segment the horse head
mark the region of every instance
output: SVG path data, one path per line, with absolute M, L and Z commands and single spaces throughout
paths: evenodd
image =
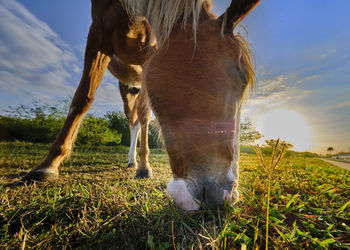
M 143 77 L 143 87 L 147 90 L 153 110 L 160 124 L 174 177 L 168 184 L 168 191 L 177 205 L 185 210 L 197 210 L 202 202 L 211 207 L 221 207 L 226 203 L 230 203 L 238 199 L 238 169 L 239 147 L 238 143 L 241 106 L 248 86 L 252 86 L 254 75 L 248 47 L 246 41 L 238 35 L 234 35 L 232 30 L 242 18 L 259 2 L 251 0 L 233 1 L 225 13 L 217 19 L 210 11 L 211 1 L 201 0 L 200 11 L 194 10 L 189 14 L 184 13 L 175 15 L 182 16 L 190 16 L 187 22 L 176 21 L 168 37 L 159 39 L 164 41 L 157 52 L 148 60 Z M 163 16 L 170 15 L 174 12 L 170 11 Z M 162 11 L 166 11 L 166 5 L 163 5 Z M 195 13 L 199 14 L 195 21 Z

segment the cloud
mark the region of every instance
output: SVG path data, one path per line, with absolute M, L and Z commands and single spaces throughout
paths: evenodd
M 73 96 L 79 81 L 82 71 L 81 67 L 84 63 L 75 54 L 71 46 L 62 39 L 44 22 L 40 20 L 27 10 L 24 6 L 13 0 L 0 0 L 0 98 L 4 100 L 0 103 L 0 109 L 6 109 L 8 105 L 18 105 L 24 103 L 30 103 L 33 99 L 44 102 L 51 103 L 66 99 Z M 118 105 L 114 108 L 120 110 L 122 106 L 121 99 L 119 95 L 115 78 L 107 74 L 107 76 L 101 84 L 97 93 L 96 99 L 95 110 L 105 111 L 99 108 L 99 105 Z
M 295 82 L 298 84 L 302 84 L 316 79 L 320 78 L 321 75 L 320 74 L 317 74 L 313 75 L 307 76 Z
M 339 103 L 333 108 L 339 108 L 350 107 L 350 101 L 345 101 L 343 102 Z
M 120 94 L 119 89 L 117 84 L 117 80 L 114 76 L 113 77 L 109 71 L 106 71 L 103 82 L 101 83 L 100 87 L 96 91 L 94 104 L 92 110 L 92 112 L 97 113 L 102 113 L 106 111 L 106 110 L 111 111 L 122 111 L 123 107 L 123 103 Z
M 269 96 L 274 93 L 281 91 L 286 88 L 286 85 L 288 78 L 286 75 L 279 75 L 273 79 L 260 81 L 258 84 L 257 93 L 256 91 L 257 96 Z
M 279 75 L 271 79 L 264 80 L 258 81 L 256 90 L 252 98 L 248 100 L 245 106 L 244 113 L 249 111 L 257 113 L 268 110 L 277 107 L 283 106 L 287 106 L 297 101 L 305 98 L 314 93 L 314 90 L 302 89 L 301 87 L 301 83 L 309 81 L 318 77 L 317 75 L 309 76 L 305 77 L 301 79 L 294 74 L 290 75 Z
M 73 69 L 77 69 L 77 59 L 68 45 L 46 24 L 39 20 L 21 5 L 15 1 L 5 0 L 0 0 L 0 59 L 0 89 L 3 94 L 6 93 L 17 100 L 22 99 L 44 99 L 49 100 L 56 97 L 66 97 L 73 94 L 74 87 L 69 83 L 74 73 Z

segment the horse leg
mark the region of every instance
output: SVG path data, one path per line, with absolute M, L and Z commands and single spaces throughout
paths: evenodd
M 103 45 L 103 40 L 102 25 L 93 22 L 90 28 L 86 48 L 84 63 L 84 68 L 82 78 L 71 103 L 69 113 L 62 128 L 61 129 L 51 147 L 48 154 L 41 164 L 32 170 L 19 182 L 14 184 L 20 184 L 24 182 L 31 182 L 35 180 L 41 181 L 44 180 L 54 180 L 58 178 L 59 171 L 58 170 L 60 164 L 67 155 L 71 152 L 73 143 L 77 135 L 81 123 L 86 112 L 87 112 L 93 101 L 95 92 L 103 77 L 105 71 L 110 61 L 110 57 L 104 52 Z
M 140 130 L 140 124 L 138 120 L 137 111 L 137 102 L 139 95 L 140 89 L 136 88 L 131 88 L 125 85 L 121 82 L 119 82 L 119 86 L 120 92 L 124 105 L 124 111 L 129 123 L 130 133 L 130 145 L 128 157 L 128 168 L 137 168 L 136 153 L 137 141 Z
M 139 152 L 140 162 L 136 172 L 136 178 L 148 178 L 152 177 L 152 170 L 149 164 L 148 159 L 149 154 L 148 139 L 148 132 L 149 124 L 151 116 L 150 106 L 147 93 L 145 88 L 141 88 L 140 95 L 138 99 L 137 110 L 138 117 L 141 127 L 141 140 Z

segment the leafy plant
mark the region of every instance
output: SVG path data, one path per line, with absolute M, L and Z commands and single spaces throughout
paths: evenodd
M 109 127 L 111 130 L 115 130 L 122 134 L 120 144 L 126 146 L 130 146 L 130 133 L 129 124 L 128 120 L 126 116 L 123 112 L 106 112 L 108 113 L 104 116 L 107 121 L 108 121 Z
M 82 144 L 90 146 L 95 145 L 118 144 L 121 142 L 121 135 L 115 130 L 110 130 L 108 122 L 105 119 L 89 115 L 84 119 L 81 129 L 79 131 L 76 143 L 78 144 Z
M 17 107 L 9 107 L 8 114 L 7 116 L 0 116 L 0 141 L 20 141 L 46 143 L 50 143 L 55 139 L 65 120 L 68 107 L 67 102 L 64 102 L 57 105 L 50 105 L 33 101 L 32 105 L 21 105 Z M 116 144 L 120 144 L 121 135 L 116 129 L 110 129 L 110 123 L 104 118 L 100 118 L 88 115 L 82 124 L 77 140 L 77 144 L 97 145 Z

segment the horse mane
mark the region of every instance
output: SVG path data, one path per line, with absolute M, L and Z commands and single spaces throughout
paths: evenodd
M 243 78 L 244 84 L 241 85 L 248 85 L 248 88 L 245 88 L 245 92 L 242 97 L 246 98 L 247 97 L 246 92 L 248 92 L 248 96 L 251 97 L 253 93 L 254 90 L 256 77 L 254 69 L 254 56 L 252 60 L 252 52 L 250 48 L 249 49 L 249 44 L 245 38 L 239 34 L 234 34 L 233 37 L 236 46 L 239 53 L 237 60 L 238 68 Z
M 142 0 L 120 0 L 124 8 L 128 13 L 132 17 L 144 16 L 149 22 L 152 28 L 152 31 L 156 37 L 158 46 L 161 47 L 169 37 L 175 25 L 180 24 L 185 26 L 188 22 L 192 22 L 192 28 L 194 36 L 194 40 L 196 41 L 196 34 L 201 11 L 203 7 L 209 12 L 213 4 L 213 0 Z

